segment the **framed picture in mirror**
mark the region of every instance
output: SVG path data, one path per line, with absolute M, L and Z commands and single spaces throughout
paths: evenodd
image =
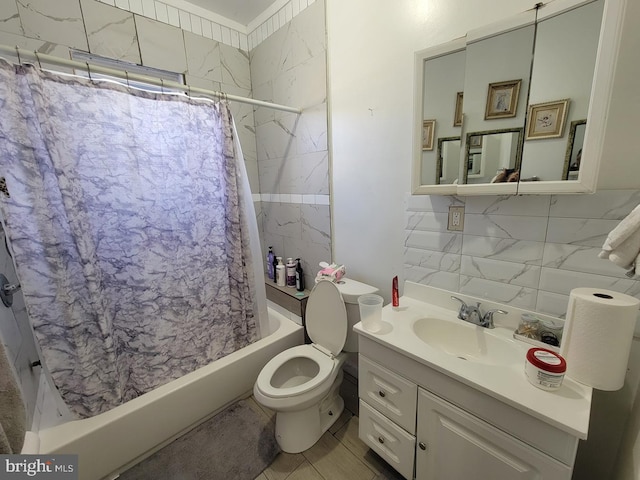
M 526 140 L 553 138 L 562 137 L 568 109 L 569 98 L 555 101 L 530 105 L 527 118 Z
M 471 136 L 469 139 L 469 146 L 471 149 L 475 149 L 482 148 L 483 139 L 482 135 L 474 135 L 476 136 Z
M 562 179 L 565 180 L 573 180 L 577 179 L 580 167 L 583 146 L 587 120 L 585 119 L 571 121 L 568 137 Z
M 448 183 L 452 182 L 453 177 L 457 177 L 460 153 L 460 136 L 454 136 L 450 137 L 441 137 L 437 139 L 437 153 L 436 176 L 436 184 L 439 184 L 443 182 Z M 448 175 L 446 174 L 451 171 L 457 172 L 452 175 Z
M 430 120 L 423 120 L 422 137 L 422 150 L 433 150 L 434 146 L 434 135 L 436 119 Z
M 514 80 L 502 82 L 490 83 L 488 89 L 485 116 L 485 120 L 494 119 L 515 117 L 516 115 L 520 88 L 522 80 Z
M 455 109 L 454 116 L 454 121 L 453 126 L 462 126 L 463 118 L 463 92 L 457 92 L 456 97 Z

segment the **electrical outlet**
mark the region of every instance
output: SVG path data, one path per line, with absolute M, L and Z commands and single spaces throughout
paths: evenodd
M 464 206 L 450 206 L 449 209 L 448 220 L 448 224 L 447 229 L 451 231 L 463 231 L 464 225 Z

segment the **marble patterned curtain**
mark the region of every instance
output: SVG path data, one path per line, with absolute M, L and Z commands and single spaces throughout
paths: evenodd
M 66 404 L 82 418 L 101 413 L 257 340 L 258 331 L 254 299 L 255 281 L 247 235 L 247 216 L 243 209 L 230 115 L 227 104 L 131 90 L 119 85 L 44 72 L 30 66 L 16 66 L 0 60 L 0 162 L 8 190 L 0 194 L 0 206 L 11 243 L 27 309 L 46 364 Z

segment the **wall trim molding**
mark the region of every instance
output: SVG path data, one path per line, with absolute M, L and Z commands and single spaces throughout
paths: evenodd
M 190 32 L 248 52 L 252 50 L 309 6 L 317 0 L 278 0 L 248 25 L 244 26 L 232 20 L 192 4 L 184 0 L 96 0 L 102 3 L 167 24 L 177 27 Z

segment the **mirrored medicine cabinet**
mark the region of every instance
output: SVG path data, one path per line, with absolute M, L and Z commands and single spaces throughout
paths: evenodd
M 615 66 L 615 56 L 624 0 L 556 0 L 490 26 L 470 32 L 463 38 L 415 53 L 415 104 L 412 188 L 413 194 L 474 195 L 482 194 L 589 193 L 595 191 L 606 119 L 607 104 Z

